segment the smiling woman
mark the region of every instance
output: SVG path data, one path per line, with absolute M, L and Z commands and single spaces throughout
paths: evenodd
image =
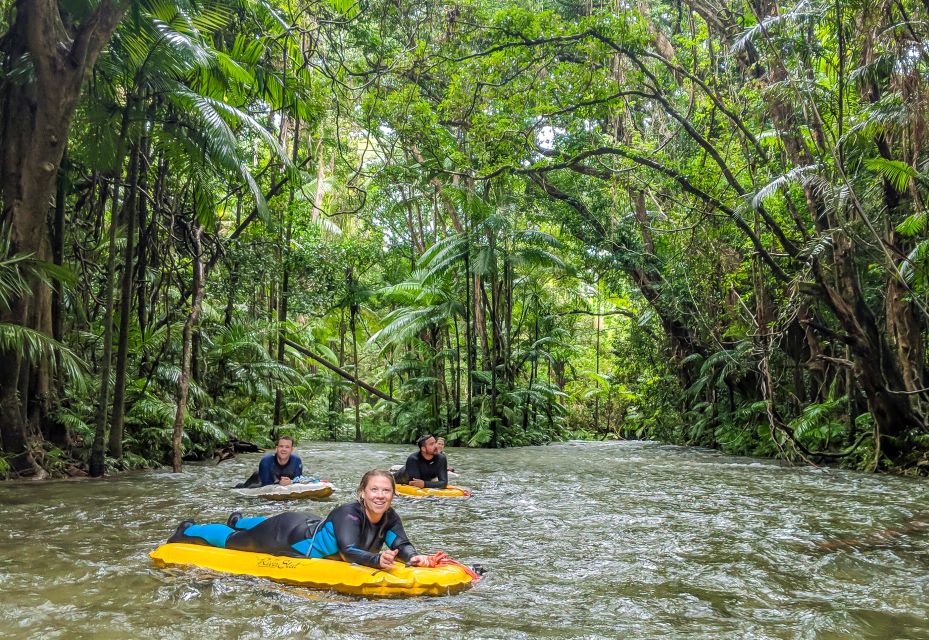
M 375 468 L 365 473 L 357 490 L 358 501 L 335 508 L 325 519 L 315 514 L 302 512 L 286 512 L 270 517 L 243 518 L 237 511 L 231 514 L 226 524 L 196 524 L 191 521 L 182 522 L 168 542 L 208 545 L 221 548 L 283 556 L 338 559 L 378 569 L 392 569 L 398 559 L 412 566 L 434 566 L 438 559 L 418 554 L 406 535 L 399 516 L 391 507 L 395 486 L 392 474 Z M 385 543 L 388 549 L 380 552 Z

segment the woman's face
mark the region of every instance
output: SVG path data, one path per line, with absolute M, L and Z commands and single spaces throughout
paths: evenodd
M 378 516 L 382 515 L 390 508 L 393 496 L 393 485 L 390 479 L 382 476 L 373 476 L 368 479 L 367 484 L 362 492 L 362 496 L 365 508 L 371 515 Z

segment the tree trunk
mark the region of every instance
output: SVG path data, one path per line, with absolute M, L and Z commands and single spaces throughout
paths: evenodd
M 477 274 L 473 274 L 473 303 L 475 332 L 480 339 L 481 349 L 481 359 L 484 369 L 487 370 L 490 362 L 490 347 L 488 337 L 483 301 L 487 294 L 484 292 L 482 278 Z M 477 365 L 475 353 L 475 367 Z M 479 388 L 476 393 L 481 393 Z
M 354 389 L 355 437 L 355 442 L 362 442 L 362 436 L 360 424 L 360 388 L 358 383 L 359 373 L 359 366 L 357 346 L 356 323 L 356 317 L 357 313 L 355 304 L 351 306 L 350 313 L 350 328 L 352 339 L 353 361 L 353 373 L 355 378 Z
M 279 314 L 279 323 L 283 324 L 287 322 L 290 287 L 290 246 L 292 234 L 292 224 L 289 213 L 295 197 L 295 189 L 292 183 L 289 190 L 287 207 L 282 215 L 286 218 L 286 228 L 282 258 L 282 277 Z M 279 387 L 275 394 L 272 437 L 276 443 L 278 436 L 278 431 L 276 427 L 281 424 L 281 419 L 283 399 L 283 392 Z M 292 144 L 292 161 L 295 165 L 299 147 L 301 121 L 298 117 L 294 123 L 294 132 Z M 279 364 L 283 364 L 285 355 L 284 332 L 279 328 L 278 333 L 278 341 L 277 360 Z
M 193 220 L 190 234 L 193 250 L 193 294 L 190 311 L 183 327 L 182 342 L 181 373 L 178 381 L 176 397 L 177 406 L 173 429 L 173 471 L 178 474 L 182 468 L 182 439 L 189 389 L 192 355 L 192 336 L 200 317 L 204 292 L 204 273 L 203 269 L 201 239 L 202 230 L 197 222 Z
M 471 286 L 470 257 L 470 238 L 466 235 L 466 248 L 464 260 L 465 296 L 464 308 L 465 313 L 466 381 L 466 393 L 467 425 L 469 434 L 473 428 L 473 417 L 472 402 L 474 393 L 473 386 L 474 358 L 475 352 L 474 333 L 472 325 Z
M 120 307 L 119 332 L 115 372 L 115 381 L 109 439 L 109 450 L 111 457 L 120 460 L 123 456 L 122 446 L 125 414 L 125 396 L 128 362 L 130 317 L 134 285 L 133 280 L 135 269 L 134 261 L 137 212 L 137 192 L 141 167 L 141 157 L 147 145 L 135 143 L 129 169 L 129 186 L 123 209 L 124 213 L 123 219 L 127 221 L 126 242 L 124 253 L 122 276 L 120 286 Z
M 835 232 L 834 237 L 833 266 L 836 270 L 837 286 L 833 286 L 820 266 L 814 263 L 814 273 L 826 294 L 827 301 L 848 335 L 848 342 L 859 382 L 864 392 L 878 432 L 876 445 L 894 461 L 903 453 L 909 433 L 922 428 L 922 422 L 913 410 L 906 394 L 901 393 L 906 387 L 895 351 L 886 344 L 885 335 L 879 328 L 871 311 L 864 300 L 855 266 L 852 261 L 852 243 L 845 233 Z
M 0 97 L 0 139 L 4 140 L 0 154 L 0 196 L 3 208 L 0 225 L 9 229 L 9 255 L 24 253 L 46 261 L 52 260 L 47 221 L 47 216 L 73 115 L 80 96 L 84 78 L 126 10 L 129 1 L 102 0 L 80 24 L 64 24 L 56 0 L 16 0 L 12 15 L 14 20 L 1 42 L 9 74 L 12 66 L 29 60 L 32 72 L 29 82 L 3 82 Z M 28 435 L 38 436 L 38 425 L 27 425 L 25 408 L 32 399 L 18 394 L 20 376 L 31 377 L 33 366 L 15 350 L 0 353 L 0 360 L 8 364 L 0 368 L 0 437 L 5 451 L 12 453 L 11 466 L 16 473 L 36 473 L 40 471 L 27 448 Z M 0 312 L 0 322 L 7 322 L 50 333 L 51 299 L 44 284 L 36 278 L 31 283 L 32 295 L 12 298 L 8 310 Z
M 116 263 L 116 237 L 120 219 L 120 208 L 119 197 L 123 162 L 125 154 L 129 123 L 134 101 L 130 95 L 123 113 L 115 166 L 115 175 L 110 218 L 107 267 L 104 282 L 103 298 L 105 307 L 103 325 L 103 354 L 99 372 L 100 382 L 94 439 L 91 451 L 90 466 L 90 475 L 95 478 L 105 474 L 105 446 L 106 430 L 109 407 L 109 386 L 112 363 L 112 350 L 114 303 L 114 283 Z
M 454 320 L 455 347 L 454 352 L 450 357 L 450 363 L 454 388 L 453 394 L 454 414 L 450 421 L 449 429 L 456 429 L 460 426 L 462 409 L 461 411 L 461 354 L 460 335 L 457 320 Z
M 64 238 L 66 187 L 65 170 L 63 166 L 59 174 L 56 189 L 54 220 L 52 231 L 52 251 L 54 264 L 61 267 L 64 262 Z M 57 342 L 62 342 L 64 335 L 64 313 L 62 300 L 64 292 L 64 285 L 60 280 L 56 279 L 53 286 L 52 311 L 52 336 Z M 55 445 L 65 450 L 69 450 L 72 446 L 71 433 L 68 427 L 56 420 L 51 420 L 44 417 L 45 426 L 43 430 L 47 439 Z M 61 373 L 61 361 L 60 354 L 56 353 L 56 369 L 59 373 L 56 378 L 56 384 L 53 396 L 60 399 L 65 397 L 64 379 Z M 66 153 L 62 164 L 67 165 Z M 50 396 L 48 404 L 53 400 Z
M 282 277 L 280 301 L 279 316 L 279 322 L 282 324 L 287 321 L 289 289 L 290 283 L 290 274 L 286 257 L 289 251 L 285 251 L 284 267 Z M 283 392 L 280 388 L 275 391 L 275 399 L 273 417 L 272 439 L 276 442 L 278 435 L 278 427 L 281 423 L 283 396 Z M 283 328 L 278 330 L 279 335 L 277 355 L 277 359 L 278 363 L 283 364 L 285 355 L 285 349 Z M 286 242 L 289 246 L 291 230 L 289 223 L 286 235 Z
M 596 383 L 599 387 L 600 361 L 600 347 L 601 325 L 602 319 L 600 315 L 601 304 L 600 287 L 600 280 L 598 276 L 597 281 L 596 314 L 594 321 L 596 325 L 595 336 L 595 373 L 597 377 Z M 600 395 L 598 391 L 594 398 L 595 402 L 593 422 L 593 427 L 595 431 L 599 430 Z
M 103 351 L 99 372 L 100 380 L 94 438 L 90 457 L 90 475 L 95 478 L 105 474 L 105 450 L 104 445 L 109 406 L 109 386 L 112 361 L 113 311 L 114 300 L 113 283 L 115 275 L 116 251 L 116 238 L 119 218 L 117 214 L 119 189 L 118 184 L 114 188 L 111 209 L 107 264 L 104 282 L 103 298 L 105 306 L 103 324 Z

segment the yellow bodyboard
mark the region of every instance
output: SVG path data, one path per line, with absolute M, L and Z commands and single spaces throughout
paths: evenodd
M 471 586 L 472 577 L 460 567 L 452 565 L 433 568 L 403 566 L 386 571 L 331 559 L 296 558 L 233 550 L 203 545 L 179 543 L 166 543 L 149 553 L 157 566 L 189 565 L 226 573 L 259 577 L 289 584 L 332 590 L 353 595 L 377 596 L 448 595 Z
M 431 496 L 438 497 L 465 497 L 466 494 L 464 489 L 450 485 L 445 489 L 429 488 L 420 488 L 402 484 L 396 484 L 396 494 L 411 497 L 427 497 Z

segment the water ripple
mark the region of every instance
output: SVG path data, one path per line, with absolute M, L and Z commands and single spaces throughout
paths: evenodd
M 490 572 L 477 588 L 452 597 L 387 600 L 357 598 L 199 570 L 154 569 L 147 555 L 183 518 L 222 522 L 232 509 L 271 515 L 296 505 L 247 501 L 227 490 L 256 466 L 258 455 L 243 456 L 219 465 L 191 465 L 181 474 L 153 471 L 100 481 L 0 485 L 0 502 L 7 525 L 0 533 L 0 576 L 4 597 L 0 618 L 5 637 L 191 638 L 204 636 L 244 638 L 348 638 L 432 636 L 438 638 L 929 638 L 929 530 L 881 540 L 867 536 L 929 512 L 929 487 L 924 481 L 801 467 L 655 443 L 573 443 L 498 451 L 448 450 L 450 458 L 476 496 L 466 500 L 421 500 L 398 498 L 395 504 L 412 539 L 423 553 L 444 550 L 466 562 L 481 562 Z M 330 501 L 299 505 L 323 514 L 350 498 L 363 470 L 402 461 L 409 449 L 395 446 L 311 443 L 297 447 L 308 473 L 331 480 L 340 489 Z M 828 539 L 863 537 L 871 542 L 825 552 L 818 545 Z

